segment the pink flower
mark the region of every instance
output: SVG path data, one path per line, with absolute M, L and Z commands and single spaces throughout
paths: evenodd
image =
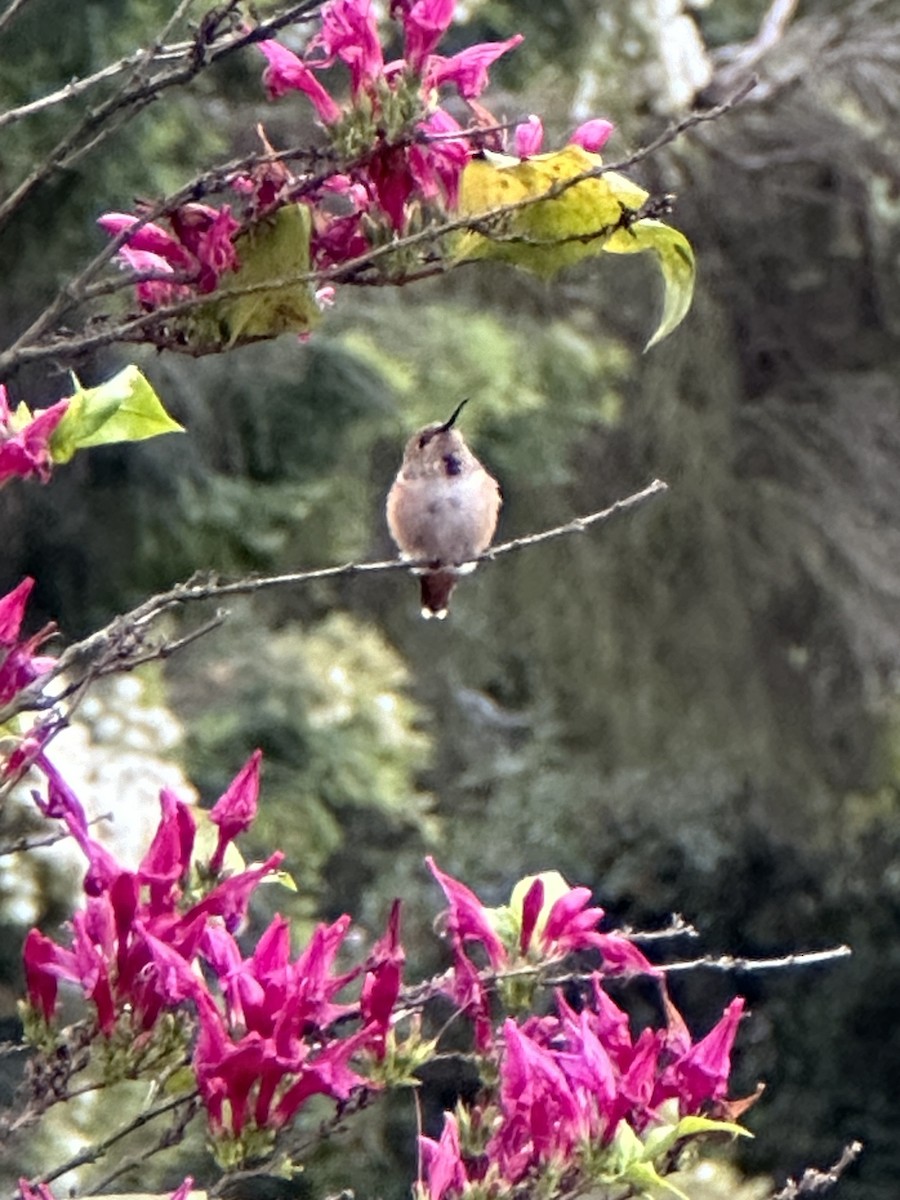
M 406 148 L 400 145 L 391 145 L 382 141 L 370 158 L 367 165 L 368 174 L 379 205 L 396 231 L 401 232 L 405 225 L 407 201 L 414 191 L 415 183 L 410 167 Z
M 12 414 L 9 404 L 5 386 L 0 383 L 0 487 L 9 479 L 17 476 L 24 478 L 35 477 L 45 484 L 49 479 L 52 466 L 52 457 L 49 444 L 51 436 L 70 404 L 68 399 L 61 400 L 30 418 L 24 416 L 25 410 L 20 407 Z
M 731 1052 L 744 1009 L 744 1000 L 738 996 L 728 1005 L 719 1021 L 705 1037 L 685 1052 L 666 1072 L 661 1085 L 664 1093 L 677 1095 L 681 1114 L 697 1113 L 706 1104 L 721 1100 L 726 1096 L 730 1071 Z
M 335 123 L 342 117 L 342 111 L 307 65 L 287 48 L 272 40 L 265 40 L 256 44 L 267 59 L 269 64 L 263 74 L 263 81 L 270 99 L 280 98 L 291 90 L 301 91 L 311 100 L 322 123 L 328 126 Z
M 466 941 L 480 941 L 486 951 L 492 968 L 496 970 L 506 965 L 508 960 L 506 951 L 501 940 L 495 931 L 488 913 L 475 894 L 463 884 L 440 871 L 430 855 L 425 860 L 432 874 L 443 890 L 450 906 L 447 917 L 447 928 L 455 950 L 464 955 Z
M 436 199 L 442 192 L 448 206 L 454 209 L 458 200 L 460 180 L 463 171 L 472 155 L 471 146 L 466 137 L 454 138 L 443 136 L 462 130 L 458 123 L 442 109 L 438 108 L 434 113 L 417 125 L 417 140 L 408 149 L 408 162 L 411 175 L 420 194 L 426 200 Z
M 596 932 L 596 926 L 605 914 L 601 907 L 586 907 L 591 899 L 591 890 L 586 887 L 573 887 L 566 893 L 557 898 L 547 916 L 540 938 L 541 950 L 546 954 L 563 955 L 578 949 L 598 946 L 601 935 Z
M 368 960 L 360 998 L 360 1010 L 364 1024 L 375 1033 L 375 1039 L 372 1047 L 380 1060 L 384 1056 L 385 1038 L 390 1027 L 393 1010 L 400 990 L 405 954 L 399 939 L 400 901 L 396 899 L 392 907 L 386 933 L 374 946 Z
M 220 209 L 197 203 L 188 203 L 175 210 L 170 217 L 173 229 L 181 244 L 201 268 L 198 289 L 201 293 L 212 291 L 217 284 L 219 276 L 227 271 L 236 269 L 239 263 L 232 238 L 240 228 L 239 222 L 233 217 L 229 206 L 225 205 Z
M 363 254 L 369 249 L 369 243 L 362 231 L 360 217 L 371 207 L 371 198 L 365 186 L 346 175 L 333 175 L 323 183 L 311 207 L 313 226 L 311 242 L 311 256 L 318 267 L 326 267 L 346 262 Z M 325 294 L 325 303 L 333 302 L 334 288 Z
M 432 52 L 448 28 L 452 20 L 456 0 L 417 0 L 402 9 L 401 18 L 404 28 L 405 41 L 404 46 L 406 63 L 409 70 L 415 73 L 419 72 L 426 59 Z
M 423 74 L 423 84 L 427 90 L 439 88 L 447 83 L 453 83 L 463 99 L 476 99 L 488 84 L 488 68 L 501 56 L 524 41 L 522 34 L 517 34 L 502 42 L 482 43 L 468 48 L 449 58 L 437 55 L 429 56 Z
M 40 1013 L 48 1023 L 55 1013 L 61 963 L 66 962 L 72 974 L 75 970 L 74 957 L 36 929 L 31 929 L 26 937 L 23 949 L 23 960 L 27 994 L 32 1008 Z
M 223 880 L 190 911 L 195 914 L 204 913 L 221 917 L 230 933 L 236 930 L 243 924 L 251 895 L 264 878 L 277 870 L 284 858 L 283 852 L 276 851 L 263 863 Z
M 500 1096 L 503 1120 L 487 1147 L 488 1157 L 497 1163 L 505 1179 L 516 1184 L 533 1168 L 543 1163 L 566 1161 L 586 1131 L 580 1107 L 553 1052 L 530 1038 L 510 1018 L 503 1025 L 504 1052 L 500 1070 L 501 1075 Z
M 384 61 L 376 24 L 375 10 L 371 0 L 330 0 L 321 9 L 322 29 L 310 42 L 310 51 L 322 49 L 326 56 L 321 65 L 330 65 L 337 57 L 350 68 L 352 93 L 355 98 L 363 89 L 371 93 L 384 74 Z
M 591 152 L 596 152 L 603 147 L 614 129 L 614 125 L 608 121 L 600 118 L 587 121 L 577 127 L 568 140 L 569 144 L 576 144 Z
M 39 1182 L 33 1186 L 24 1178 L 20 1178 L 18 1184 L 21 1200 L 54 1200 L 53 1195 L 48 1185 L 42 1182 Z
M 0 708 L 10 701 L 16 694 L 35 680 L 53 669 L 57 660 L 47 656 L 37 656 L 34 652 L 54 631 L 56 627 L 52 623 L 45 626 L 42 630 L 26 640 L 19 642 L 18 638 L 28 599 L 34 585 L 34 578 L 26 577 L 11 592 L 0 598 Z
M 161 818 L 152 842 L 142 859 L 138 871 L 139 881 L 149 887 L 150 896 L 149 907 L 152 912 L 170 911 L 177 896 L 173 896 L 173 891 L 189 871 L 196 829 L 194 818 L 188 805 L 181 801 L 168 789 L 163 789 L 160 794 Z
M 119 249 L 118 256 L 122 263 L 138 272 L 164 276 L 176 274 L 181 277 L 177 283 L 163 279 L 144 279 L 137 284 L 137 295 L 141 305 L 150 310 L 196 294 L 210 294 L 217 286 L 221 275 L 239 265 L 233 237 L 240 227 L 227 205 L 220 210 L 204 204 L 188 203 L 173 212 L 169 217 L 174 233 L 151 221 L 140 226 L 140 218 L 132 214 L 107 213 L 98 218 L 98 223 L 110 236 L 118 237 L 133 226 L 138 226 Z
M 443 1129 L 439 1141 L 421 1135 L 419 1142 L 425 1179 L 424 1183 L 420 1181 L 420 1194 L 430 1200 L 444 1200 L 445 1195 L 461 1192 L 467 1183 L 467 1175 L 462 1159 L 457 1120 L 452 1114 L 445 1112 Z
M 193 264 L 192 256 L 180 242 L 161 226 L 153 222 L 147 222 L 137 228 L 124 244 L 132 251 L 141 252 L 152 256 L 154 261 L 161 261 L 170 269 L 178 269 L 189 270 Z M 111 212 L 103 214 L 96 223 L 112 237 L 116 237 L 139 223 L 140 218 L 133 214 Z
M 532 114 L 525 123 L 517 124 L 514 134 L 514 151 L 517 157 L 522 158 L 530 157 L 540 152 L 543 139 L 543 126 L 539 117 Z
M 226 849 L 237 836 L 249 828 L 256 816 L 259 790 L 261 751 L 257 748 L 209 813 L 209 819 L 219 829 L 217 845 L 209 864 L 210 871 L 215 875 L 221 870 Z

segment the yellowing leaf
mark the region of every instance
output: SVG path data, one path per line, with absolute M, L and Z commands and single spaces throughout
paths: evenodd
M 644 219 L 627 228 L 615 231 L 603 248 L 606 252 L 616 254 L 638 253 L 649 250 L 656 255 L 663 278 L 665 289 L 663 315 L 657 328 L 644 349 L 649 348 L 670 334 L 680 323 L 689 310 L 692 301 L 695 275 L 695 261 L 693 251 L 686 237 L 676 229 L 655 219 Z
M 657 256 L 666 289 L 662 320 L 647 347 L 663 339 L 679 324 L 691 305 L 694 277 L 694 255 L 685 236 L 660 221 L 644 218 L 627 223 L 627 214 L 638 212 L 650 195 L 623 175 L 612 171 L 565 186 L 565 182 L 603 165 L 601 157 L 573 144 L 563 150 L 522 160 L 495 155 L 472 160 L 462 174 L 459 214 L 480 218 L 480 228 L 464 231 L 456 240 L 451 251 L 455 260 L 498 259 L 547 277 L 572 264 L 605 251 L 618 254 L 651 251 Z
M 489 219 L 490 233 L 466 232 L 456 250 L 459 259 L 498 258 L 546 276 L 598 252 L 622 219 L 623 210 L 638 210 L 649 194 L 624 177 L 613 172 L 563 188 L 558 194 Z M 563 183 L 603 164 L 601 158 L 573 144 L 563 150 L 526 159 L 474 159 L 466 168 L 462 177 L 459 212 L 478 216 L 546 194 Z
M 111 379 L 94 388 L 84 389 L 75 380 L 76 388 L 65 414 L 50 437 L 50 450 L 54 462 L 61 463 L 69 461 L 78 449 L 127 441 L 140 441 L 169 432 L 183 432 L 183 428 L 167 414 L 150 383 L 135 365 L 129 365 Z
M 309 283 L 298 282 L 271 289 L 264 288 L 231 298 L 214 298 L 190 318 L 190 340 L 223 348 L 288 332 L 302 333 L 310 329 L 319 319 L 320 311 Z M 234 241 L 240 264 L 238 269 L 223 276 L 219 285 L 221 289 L 239 288 L 307 274 L 310 269 L 309 251 L 311 220 L 309 208 L 301 203 L 279 208 L 275 214 L 260 221 Z

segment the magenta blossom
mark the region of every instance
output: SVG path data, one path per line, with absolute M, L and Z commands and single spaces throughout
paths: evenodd
M 568 143 L 578 145 L 590 152 L 595 153 L 603 147 L 614 129 L 614 125 L 606 120 L 598 118 L 585 122 L 576 128 L 568 139 Z
M 217 845 L 209 864 L 210 871 L 216 875 L 221 870 L 227 848 L 236 837 L 247 830 L 255 819 L 259 792 L 261 751 L 257 748 L 209 813 L 209 820 L 218 827 Z
M 451 23 L 455 6 L 455 0 L 417 0 L 403 7 L 401 15 L 405 38 L 404 47 L 407 68 L 414 73 L 419 73 L 426 59 L 436 47 Z
M 384 60 L 377 29 L 375 5 L 370 0 L 330 0 L 321 10 L 322 28 L 310 43 L 310 52 L 321 49 L 325 56 L 320 65 L 331 65 L 337 57 L 350 69 L 352 93 L 355 98 L 362 92 L 372 93 L 384 72 Z
M 567 139 L 566 145 L 577 145 L 590 152 L 596 153 L 603 147 L 614 129 L 614 125 L 608 121 L 600 118 L 587 121 L 577 127 Z M 543 127 L 539 118 L 532 114 L 526 122 L 517 125 L 514 134 L 514 152 L 518 158 L 532 157 L 540 153 L 543 140 Z
M 34 477 L 44 484 L 49 480 L 52 466 L 52 457 L 50 449 L 50 437 L 68 408 L 69 400 L 64 399 L 32 416 L 21 405 L 13 412 L 10 407 L 5 386 L 0 383 L 0 487 L 13 477 L 29 478 Z
M 517 46 L 524 40 L 522 34 L 516 34 L 502 42 L 483 43 L 467 48 L 448 58 L 437 55 L 430 56 L 426 63 L 423 78 L 423 84 L 426 90 L 437 89 L 446 84 L 453 84 L 464 99 L 477 99 L 488 84 L 488 69 L 501 56 Z
M 138 298 L 143 307 L 150 309 L 175 302 L 195 294 L 208 294 L 215 290 L 222 274 L 239 266 L 233 238 L 240 227 L 227 205 L 219 210 L 203 204 L 187 203 L 169 215 L 173 233 L 154 222 L 141 223 L 137 215 L 111 212 L 101 215 L 97 223 L 114 238 L 136 226 L 117 253 L 120 261 L 135 271 L 162 276 L 176 275 L 177 279 L 171 282 L 164 278 L 140 280 L 136 289 Z
M 35 651 L 56 630 L 53 624 L 46 625 L 41 631 L 22 641 L 18 640 L 27 602 L 34 585 L 34 578 L 26 577 L 11 592 L 0 598 L 0 709 L 19 692 L 35 680 L 48 673 L 57 663 L 52 657 L 36 655 Z
M 410 172 L 419 193 L 425 200 L 433 200 L 443 196 L 449 209 L 455 208 L 458 201 L 461 175 L 471 156 L 471 146 L 467 137 L 453 138 L 446 135 L 463 131 L 457 122 L 442 109 L 438 109 L 417 126 L 417 141 L 409 147 L 408 156 Z
M 438 869 L 432 857 L 428 856 L 425 861 L 432 874 L 442 889 L 449 903 L 447 915 L 447 929 L 455 951 L 460 954 L 465 954 L 465 944 L 470 941 L 479 941 L 486 951 L 491 967 L 496 970 L 505 966 L 508 961 L 507 951 L 495 930 L 490 913 L 469 888 Z
M 383 1059 L 385 1051 L 385 1039 L 390 1028 L 393 1011 L 400 990 L 405 954 L 399 939 L 400 900 L 394 900 L 386 933 L 374 946 L 367 963 L 360 998 L 360 1009 L 364 1024 L 377 1032 L 377 1040 L 373 1047 L 378 1059 Z
M 419 1180 L 418 1193 L 421 1200 L 443 1200 L 448 1193 L 453 1194 L 461 1192 L 468 1181 L 461 1154 L 458 1125 L 455 1116 L 445 1112 L 443 1129 L 439 1141 L 423 1136 L 419 1138 L 424 1180 Z
M 313 104 L 320 120 L 326 125 L 332 125 L 341 118 L 342 111 L 310 69 L 299 57 L 276 41 L 269 39 L 256 44 L 269 62 L 263 76 L 263 82 L 270 99 L 278 99 L 292 89 L 306 94 Z
M 514 152 L 518 158 L 528 158 L 540 152 L 543 140 L 543 124 L 537 115 L 531 114 L 527 121 L 516 126 L 514 133 Z

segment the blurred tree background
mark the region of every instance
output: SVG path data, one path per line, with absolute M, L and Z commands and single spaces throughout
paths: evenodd
M 427 918 L 439 905 L 420 863 L 424 851 L 495 903 L 523 873 L 552 868 L 591 886 L 615 919 L 646 928 L 676 910 L 703 929 L 705 949 L 768 956 L 850 942 L 854 958 L 815 972 L 678 979 L 675 998 L 704 1030 L 733 988 L 745 992 L 754 1010 L 742 1033 L 739 1084 L 768 1086 L 750 1121 L 758 1140 L 741 1154 L 747 1171 L 785 1173 L 831 1162 L 853 1136 L 867 1142 L 863 1162 L 839 1188 L 847 1200 L 893 1200 L 900 1168 L 896 996 L 900 987 L 900 422 L 897 260 L 900 253 L 900 3 L 758 2 L 484 0 L 467 6 L 459 44 L 525 31 L 526 43 L 497 73 L 491 108 L 507 120 L 540 111 L 555 146 L 578 119 L 608 115 L 619 128 L 606 157 L 623 157 L 688 109 L 723 100 L 752 69 L 761 79 L 746 102 L 640 165 L 638 182 L 679 196 L 674 220 L 696 247 L 700 276 L 693 312 L 669 342 L 640 354 L 652 324 L 653 267 L 639 259 L 592 261 L 550 285 L 485 264 L 400 291 L 345 292 L 308 345 L 289 338 L 202 362 L 144 355 L 139 361 L 189 436 L 82 454 L 43 490 L 14 485 L 0 494 L 0 590 L 33 573 L 40 619 L 53 616 L 71 639 L 195 569 L 280 571 L 390 554 L 382 504 L 408 432 L 470 398 L 464 430 L 505 490 L 500 536 L 509 538 L 604 506 L 660 476 L 672 487 L 665 499 L 608 528 L 503 559 L 464 584 L 447 623 L 419 621 L 414 583 L 400 573 L 280 591 L 234 606 L 229 624 L 172 660 L 153 683 L 185 731 L 174 757 L 207 802 L 214 799 L 255 745 L 266 751 L 263 815 L 247 854 L 281 844 L 299 889 L 293 908 L 302 919 L 353 911 L 365 931 L 379 928 L 392 895 L 405 896 L 419 965 L 437 964 Z M 223 155 L 252 149 L 258 120 L 276 145 L 314 136 L 303 101 L 269 108 L 261 101 L 260 62 L 249 55 L 204 74 L 197 88 L 154 105 L 115 140 L 35 194 L 26 214 L 0 234 L 0 327 L 10 342 L 101 238 L 93 223 L 100 210 L 130 207 L 134 194 L 162 195 Z M 2 109 L 22 103 L 139 45 L 167 16 L 167 4 L 34 0 L 7 34 L 0 69 Z M 359 1195 L 404 1195 L 413 1132 L 408 1114 L 382 1120 L 376 1186 L 357 1180 Z M 54 137 L 52 113 L 1 132 L 3 191 Z M 13 1019 L 20 926 L 5 882 L 4 1014 Z M 10 382 L 14 397 L 44 400 L 66 391 L 66 377 L 26 371 Z M 110 352 L 77 366 L 88 384 L 125 359 Z M 322 1168 L 324 1180 L 345 1187 L 346 1161 Z M 61 915 L 48 896 L 37 907 L 46 926 Z

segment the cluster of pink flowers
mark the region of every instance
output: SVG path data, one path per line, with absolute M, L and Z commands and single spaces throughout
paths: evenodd
M 196 295 L 205 295 L 215 291 L 223 272 L 237 268 L 238 258 L 232 239 L 241 227 L 226 204 L 221 210 L 201 203 L 187 203 L 169 215 L 170 231 L 157 223 L 132 214 L 112 212 L 103 214 L 97 223 L 114 238 L 133 228 L 135 232 L 119 247 L 118 256 L 123 264 L 144 276 L 137 285 L 137 297 L 142 306 L 150 310 Z
M 597 1150 L 609 1145 L 624 1122 L 636 1136 L 663 1120 L 703 1113 L 713 1118 L 725 1117 L 744 1104 L 726 1101 L 733 1044 L 743 1011 L 743 1000 L 733 1000 L 713 1029 L 696 1044 L 666 991 L 663 976 L 628 938 L 596 929 L 604 910 L 589 906 L 589 889 L 567 887 L 548 906 L 542 876 L 530 883 L 512 924 L 484 906 L 469 889 L 428 863 L 449 901 L 447 927 L 454 959 L 446 990 L 473 1018 L 480 1051 L 498 1061 L 499 1083 L 465 1114 L 472 1146 L 465 1146 L 457 1117 L 447 1112 L 440 1139 L 420 1138 L 423 1172 L 419 1185 L 420 1200 L 445 1200 L 489 1185 L 491 1195 L 502 1195 L 527 1182 L 564 1174 L 569 1184 L 588 1181 Z M 558 992 L 554 1014 L 518 1021 L 508 1016 L 495 1034 L 485 976 L 470 959 L 471 944 L 479 945 L 493 975 L 531 960 L 545 965 L 575 951 L 599 951 L 602 966 L 590 975 L 589 994 L 577 1012 Z M 666 1027 L 632 1034 L 628 1015 L 610 998 L 603 984 L 606 976 L 645 974 L 657 978 L 666 1014 Z M 505 924 L 505 938 L 497 930 Z
M 522 961 L 542 962 L 558 960 L 578 950 L 599 950 L 607 975 L 657 974 L 656 970 L 634 943 L 620 934 L 600 932 L 596 927 L 605 914 L 602 908 L 588 906 L 592 895 L 587 887 L 566 888 L 547 907 L 544 878 L 536 876 L 523 898 L 521 915 L 512 945 L 507 944 L 496 930 L 493 915 L 465 885 L 440 871 L 430 857 L 427 863 L 449 902 L 447 925 L 453 952 L 450 995 L 473 1022 L 477 1047 L 484 1051 L 490 1048 L 493 1038 L 491 983 L 467 951 L 472 942 L 479 944 L 492 974 L 499 975 Z
M 281 853 L 231 875 L 222 874 L 227 850 L 255 819 L 259 792 L 260 752 L 253 754 L 209 813 L 219 837 L 209 861 L 195 861 L 195 814 L 175 794 L 162 790 L 159 828 L 136 870 L 127 870 L 91 836 L 81 803 L 41 750 L 34 761 L 46 780 L 46 795 L 34 794 L 43 814 L 62 822 L 87 859 L 84 906 L 73 915 L 66 945 L 32 928 L 23 952 L 32 1035 L 40 1043 L 54 1036 L 61 982 L 75 987 L 91 1007 L 97 1033 L 118 1053 L 116 1076 L 137 1076 L 164 1053 L 188 1054 L 219 1158 L 231 1166 L 272 1147 L 274 1135 L 316 1094 L 340 1104 L 408 1074 L 408 1065 L 432 1052 L 412 1027 L 405 1042 L 397 1039 L 404 958 L 399 932 L 399 901 L 392 908 L 386 931 L 362 963 L 339 970 L 351 917 L 317 926 L 304 950 L 292 957 L 289 923 L 277 914 L 247 956 L 236 939 L 255 889 L 280 866 Z M 625 1129 L 634 1140 L 660 1125 L 665 1115 L 721 1117 L 734 1109 L 726 1099 L 732 1047 L 744 1004 L 736 999 L 707 1037 L 695 1043 L 667 994 L 662 974 L 627 937 L 597 928 L 604 915 L 585 887 L 571 887 L 554 871 L 522 881 L 505 908 L 491 909 L 429 859 L 427 863 L 449 902 L 445 922 L 452 955 L 451 968 L 424 992 L 447 995 L 472 1020 L 476 1052 L 488 1067 L 481 1099 L 465 1112 L 466 1130 L 448 1113 L 440 1140 L 422 1138 L 421 1200 L 451 1199 L 488 1183 L 497 1195 L 565 1170 L 568 1179 L 591 1180 L 590 1167 Z M 520 989 L 523 975 L 534 983 L 573 952 L 593 956 L 598 965 L 583 981 L 584 1002 L 578 1011 L 559 993 L 551 1014 L 533 1016 L 534 992 Z M 605 980 L 639 975 L 657 980 L 666 1014 L 666 1027 L 633 1034 L 627 1014 L 606 994 Z
M 12 477 L 36 478 L 45 483 L 49 479 L 52 466 L 50 447 L 50 437 L 62 418 L 69 404 L 69 399 L 64 399 L 32 416 L 28 414 L 23 421 L 19 419 L 21 410 L 12 411 L 5 386 L 0 383 L 0 488 Z
M 447 1113 L 441 1139 L 421 1138 L 424 1175 L 422 1194 L 430 1200 L 463 1193 L 466 1187 L 484 1180 L 490 1170 L 498 1194 L 550 1171 L 564 1169 L 572 1180 L 579 1169 L 579 1159 L 593 1148 L 609 1145 L 622 1121 L 638 1134 L 660 1119 L 665 1102 L 675 1100 L 679 1117 L 706 1111 L 714 1116 L 729 1109 L 725 1102 L 732 1046 L 743 1011 L 743 1000 L 733 1000 L 712 1032 L 694 1045 L 679 1015 L 672 1009 L 669 1026 L 663 1030 L 645 1029 L 635 1041 L 631 1035 L 628 1017 L 606 994 L 598 978 L 593 979 L 593 999 L 577 1012 L 558 994 L 555 1015 L 530 1019 L 521 1026 L 509 1018 L 503 1024 L 497 1097 L 467 1119 L 471 1125 L 491 1131 L 483 1151 L 473 1153 L 462 1148 L 457 1118 Z
M 341 165 L 332 172 L 316 176 L 295 175 L 276 158 L 231 181 L 244 203 L 243 221 L 237 221 L 228 205 L 220 210 L 201 204 L 187 204 L 167 217 L 171 229 L 129 214 L 107 213 L 98 222 L 110 235 L 119 236 L 136 226 L 119 251 L 120 261 L 145 276 L 136 286 L 139 303 L 149 310 L 214 290 L 224 271 L 240 267 L 234 237 L 286 204 L 303 203 L 311 214 L 310 267 L 323 270 L 353 261 L 381 242 L 410 231 L 425 210 L 451 214 L 457 205 L 462 174 L 470 159 L 484 148 L 501 149 L 507 142 L 490 113 L 479 104 L 491 64 L 521 42 L 522 36 L 471 46 L 449 57 L 435 52 L 453 17 L 454 0 L 393 0 L 389 13 L 402 25 L 403 57 L 386 62 L 372 0 L 328 0 L 320 10 L 321 26 L 301 57 L 271 38 L 257 43 L 267 62 L 262 81 L 271 100 L 299 92 L 310 101 Z M 543 132 L 539 118 L 533 116 L 514 131 L 513 152 L 522 159 L 539 153 Z M 607 120 L 590 120 L 578 128 L 568 140 L 594 152 L 602 146 L 613 128 Z M 319 75 L 333 70 L 340 63 L 349 77 L 349 96 L 341 103 L 328 91 Z M 440 103 L 441 93 L 449 88 L 471 112 L 471 122 L 465 127 Z
M 399 986 L 403 958 L 395 908 L 387 933 L 364 965 L 340 974 L 334 968 L 350 923 L 349 916 L 317 928 L 305 950 L 292 959 L 288 923 L 277 915 L 247 958 L 234 937 L 244 920 L 252 893 L 283 861 L 280 851 L 261 864 L 217 880 L 214 871 L 230 841 L 249 826 L 256 812 L 261 755 L 254 754 L 209 814 L 219 828 L 219 845 L 199 876 L 194 864 L 195 821 L 190 807 L 166 789 L 161 794 L 161 818 L 154 839 L 135 872 L 124 869 L 90 834 L 83 808 L 56 768 L 42 755 L 37 764 L 47 778 L 47 797 L 38 801 L 45 815 L 62 820 L 88 859 L 84 907 L 71 918 L 71 945 L 64 946 L 33 928 L 26 938 L 24 960 L 28 998 L 33 1013 L 49 1026 L 58 1010 L 60 981 L 75 985 L 92 1006 L 99 1033 L 128 1048 L 132 1070 L 139 1072 L 143 1055 L 152 1048 L 162 1014 L 194 1012 L 197 1030 L 190 1059 L 214 1137 L 225 1143 L 239 1141 L 245 1131 L 278 1130 L 314 1094 L 343 1102 L 370 1082 L 350 1066 L 351 1057 L 380 1057 Z M 356 1006 L 335 1000 L 338 993 L 362 976 L 362 995 Z M 333 1029 L 337 1017 L 357 1016 L 358 1030 L 340 1038 Z M 204 876 L 216 881 L 197 899 L 192 891 Z

